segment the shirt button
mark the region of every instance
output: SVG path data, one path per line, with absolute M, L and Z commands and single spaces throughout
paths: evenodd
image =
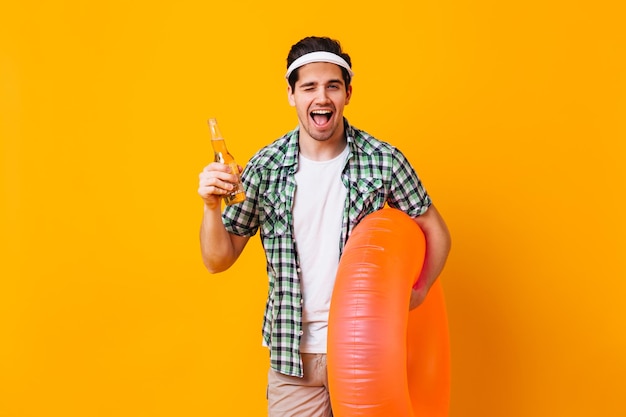
M 297 268 L 297 272 L 300 273 L 301 273 L 301 268 Z
M 303 298 L 300 299 L 300 304 L 302 305 L 304 302 Z
M 298 333 L 298 335 L 302 336 L 303 335 L 303 331 L 301 329 Z

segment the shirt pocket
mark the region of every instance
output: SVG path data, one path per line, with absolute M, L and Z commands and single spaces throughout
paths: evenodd
M 384 207 L 386 198 L 382 179 L 377 177 L 371 177 L 367 178 L 359 178 L 352 186 L 350 190 L 350 216 L 351 223 L 355 225 L 365 216 Z
M 289 229 L 288 224 L 287 202 L 284 194 L 276 192 L 267 192 L 262 195 L 260 203 L 262 208 L 261 212 L 262 216 L 261 221 L 261 231 L 263 236 L 269 238 L 287 235 Z

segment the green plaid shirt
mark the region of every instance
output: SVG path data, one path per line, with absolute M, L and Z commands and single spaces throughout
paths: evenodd
M 302 377 L 303 373 L 299 348 L 302 331 L 302 300 L 298 253 L 293 231 L 293 216 L 292 211 L 296 187 L 294 175 L 298 168 L 298 148 L 299 129 L 297 128 L 271 144 L 263 148 L 252 157 L 241 176 L 248 197 L 243 203 L 227 207 L 223 214 L 223 221 L 227 230 L 231 233 L 242 236 L 254 236 L 260 227 L 260 235 L 267 259 L 267 272 L 269 279 L 269 290 L 262 330 L 264 340 L 270 348 L 270 363 L 272 368 L 284 374 Z M 353 127 L 345 120 L 346 137 L 350 150 L 342 174 L 342 181 L 347 190 L 339 248 L 341 252 L 352 230 L 364 216 L 382 208 L 385 204 L 403 211 L 413 218 L 424 213 L 430 205 L 431 201 L 410 163 L 400 151 L 389 144 L 378 140 L 368 134 Z

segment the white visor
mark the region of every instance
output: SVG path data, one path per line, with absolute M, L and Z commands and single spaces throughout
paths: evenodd
M 295 70 L 307 64 L 317 62 L 323 62 L 332 63 L 346 69 L 352 78 L 354 74 L 346 60 L 339 56 L 333 53 L 322 51 L 318 51 L 316 52 L 308 53 L 296 59 L 289 67 L 285 76 L 288 79 L 291 73 Z

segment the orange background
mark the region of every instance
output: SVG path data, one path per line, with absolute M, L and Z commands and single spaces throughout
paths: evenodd
M 231 271 L 212 277 L 204 271 L 199 255 L 198 228 L 203 207 L 196 193 L 198 172 L 212 159 L 206 119 L 216 115 L 233 153 L 243 164 L 257 149 L 296 125 L 295 111 L 286 103 L 285 56 L 292 43 L 311 33 L 339 38 L 355 63 L 354 95 L 345 112 L 351 123 L 400 147 L 414 164 L 453 233 L 453 250 L 442 280 L 447 299 L 452 349 L 452 416 L 626 416 L 623 381 L 626 370 L 626 282 L 624 200 L 626 188 L 626 41 L 622 1 L 393 1 L 370 5 L 357 0 L 333 3 L 164 1 L 5 1 L 0 10 L 0 153 L 2 160 L 0 296 L 0 417 L 105 416 L 259 416 L 264 414 L 267 353 L 261 346 L 260 325 L 267 286 L 261 248 L 256 237 Z

